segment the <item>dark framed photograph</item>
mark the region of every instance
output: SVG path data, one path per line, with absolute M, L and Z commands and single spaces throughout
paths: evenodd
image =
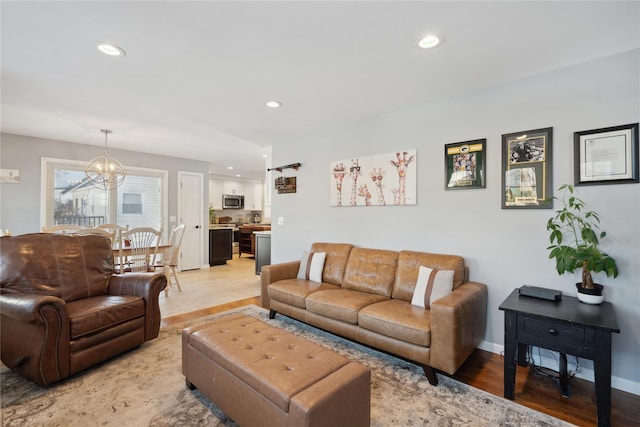
M 574 165 L 575 185 L 589 185 L 635 183 L 639 182 L 638 164 L 639 160 L 639 144 L 638 135 L 639 123 L 625 125 L 577 132 L 574 133 Z
M 447 144 L 445 146 L 445 189 L 449 190 L 453 189 L 486 188 L 485 164 L 486 166 L 486 139 L 478 139 L 476 140 Z
M 553 127 L 506 134 L 502 134 L 502 209 L 551 209 L 553 205 L 552 166 L 552 153 Z

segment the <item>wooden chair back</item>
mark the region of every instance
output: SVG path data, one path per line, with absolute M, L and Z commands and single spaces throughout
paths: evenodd
M 62 224 L 49 227 L 42 227 L 42 232 L 45 233 L 72 234 L 73 234 L 82 229 L 82 227 L 76 225 L 70 224 Z
M 112 232 L 108 232 L 107 230 L 98 228 L 83 228 L 79 230 L 77 230 L 75 234 L 80 234 L 82 235 L 87 234 L 91 234 L 102 235 L 110 239 L 110 242 L 113 248 L 117 235 L 115 230 Z
M 129 230 L 123 233 L 122 238 L 124 245 L 121 251 L 127 251 L 125 271 L 135 271 L 142 272 L 153 271 L 153 268 L 158 250 L 162 233 L 162 230 L 156 230 L 150 227 L 137 227 Z
M 169 243 L 171 246 L 171 251 L 170 258 L 168 261 L 170 266 L 177 266 L 180 250 L 182 239 L 183 238 L 186 226 L 185 224 L 181 224 L 173 227 L 170 237 Z

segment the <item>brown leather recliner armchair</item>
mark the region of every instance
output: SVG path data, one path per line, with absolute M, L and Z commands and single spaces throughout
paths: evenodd
M 166 277 L 160 273 L 140 273 L 114 274 L 114 257 L 109 239 L 100 235 L 69 235 L 46 233 L 38 233 L 0 238 L 0 354 L 2 362 L 11 369 L 41 385 L 49 385 L 121 353 L 136 347 L 158 336 L 161 318 L 158 297 L 167 285 Z

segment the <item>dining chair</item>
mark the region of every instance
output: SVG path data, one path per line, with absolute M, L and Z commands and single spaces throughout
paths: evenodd
M 181 224 L 177 226 L 173 226 L 168 243 L 170 246 L 168 258 L 157 261 L 154 265 L 155 268 L 166 268 L 168 262 L 169 269 L 169 273 L 167 278 L 168 284 L 165 290 L 165 296 L 168 296 L 169 288 L 174 285 L 171 279 L 173 278 L 179 291 L 182 292 L 176 270 L 178 263 L 182 239 L 186 228 L 185 224 Z
M 139 227 L 128 230 L 122 234 L 122 240 L 124 243 L 120 253 L 126 252 L 126 265 L 123 267 L 125 272 L 133 271 L 142 272 L 154 271 L 155 261 L 162 233 L 162 230 L 156 230 L 150 227 Z
M 98 228 L 80 228 L 82 229 L 76 231 L 75 234 L 93 234 L 102 235 L 110 239 L 111 244 L 113 248 L 113 246 L 116 239 L 116 231 L 110 232 L 104 229 Z
M 123 258 L 121 249 L 123 244 L 122 234 L 130 229 L 128 224 L 123 226 L 113 223 L 107 223 L 105 224 L 101 224 L 95 227 L 108 232 L 114 233 L 113 247 L 115 252 L 118 259 L 114 266 L 119 274 L 124 272 L 125 263 Z
M 96 228 L 107 231 L 107 232 L 112 233 L 116 236 L 116 239 L 120 238 L 122 234 L 126 231 L 129 231 L 129 224 L 125 225 L 111 224 L 101 224 L 96 226 Z M 115 240 L 118 241 L 120 240 Z
M 72 234 L 73 234 L 82 229 L 82 227 L 76 225 L 70 224 L 59 224 L 61 225 L 56 225 L 49 227 L 42 227 L 42 232 L 45 233 Z

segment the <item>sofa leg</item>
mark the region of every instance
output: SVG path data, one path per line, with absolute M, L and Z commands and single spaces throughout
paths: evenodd
M 186 386 L 189 390 L 193 390 L 196 389 L 196 386 L 189 381 L 187 380 L 185 380 Z
M 274 319 L 275 317 L 277 312 L 275 310 L 271 309 L 270 308 L 269 315 L 269 319 Z
M 427 378 L 429 382 L 432 386 L 437 386 L 438 384 L 438 380 L 434 369 L 430 366 L 426 365 L 422 365 L 424 371 Z

